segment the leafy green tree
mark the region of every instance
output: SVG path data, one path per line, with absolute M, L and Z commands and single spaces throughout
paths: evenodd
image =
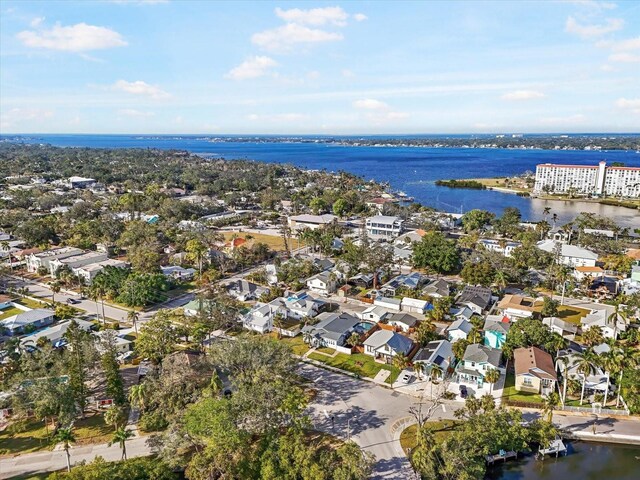
M 460 273 L 461 276 L 466 283 L 472 285 L 490 286 L 493 282 L 496 275 L 496 270 L 488 261 L 472 262 L 470 261 L 465 263 Z
M 69 384 L 76 404 L 80 413 L 84 418 L 84 411 L 87 405 L 89 372 L 95 362 L 97 354 L 93 337 L 87 332 L 80 328 L 76 322 L 72 320 L 64 335 L 67 342 L 67 346 L 64 356 L 65 369 L 69 377 Z
M 484 227 L 492 222 L 495 217 L 495 214 L 484 210 L 474 209 L 467 212 L 462 216 L 461 221 L 464 229 L 467 233 L 480 230 Z
M 135 349 L 139 355 L 144 358 L 149 358 L 154 364 L 158 364 L 169 354 L 174 351 L 178 338 L 170 317 L 170 313 L 166 310 L 159 310 L 154 316 L 141 327 L 139 336 L 136 341 Z
M 122 461 L 106 462 L 102 457 L 98 456 L 92 462 L 79 464 L 75 466 L 70 472 L 61 473 L 57 472 L 51 474 L 48 478 L 51 480 L 104 480 L 108 479 L 129 480 L 178 480 L 178 476 L 170 466 L 156 457 L 142 457 L 130 459 Z
M 566 342 L 561 336 L 553 332 L 545 325 L 537 319 L 531 318 L 523 318 L 512 324 L 506 341 L 503 347 L 503 354 L 508 358 L 512 358 L 515 348 L 535 346 L 549 352 L 554 353 L 563 347 Z
M 55 436 L 55 441 L 63 444 L 63 450 L 65 451 L 67 464 L 67 472 L 71 471 L 70 454 L 70 450 L 71 444 L 76 441 L 75 435 L 73 433 L 72 428 L 59 428 Z
M 126 397 L 123 380 L 120 374 L 119 364 L 117 359 L 118 351 L 116 345 L 116 333 L 112 330 L 105 330 L 101 338 L 101 363 L 106 382 L 106 395 L 113 400 L 115 405 L 120 406 L 126 403 Z
M 208 253 L 208 248 L 201 240 L 197 239 L 192 239 L 187 242 L 185 249 L 187 253 L 187 259 L 193 262 L 197 265 L 199 270 L 199 274 L 202 275 L 202 270 L 204 261 Z
M 348 210 L 348 205 L 346 201 L 342 198 L 338 198 L 333 204 L 332 209 L 334 214 L 339 217 L 343 217 L 346 213 Z
M 416 268 L 430 268 L 439 273 L 445 273 L 450 272 L 457 268 L 460 259 L 458 250 L 454 242 L 446 239 L 442 233 L 438 232 L 428 232 L 422 237 L 421 241 L 416 243 L 413 250 L 413 263 Z
M 548 296 L 544 296 L 542 309 L 541 310 L 541 315 L 544 317 L 550 317 L 557 316 L 559 312 L 559 302 L 556 300 Z

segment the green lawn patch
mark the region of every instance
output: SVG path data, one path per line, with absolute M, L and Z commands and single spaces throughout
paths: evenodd
M 316 349 L 316 351 L 327 355 L 333 355 L 335 352 L 335 350 L 327 347 L 320 347 Z
M 0 320 L 3 320 L 10 317 L 24 312 L 25 311 L 15 307 L 10 307 L 0 310 Z
M 581 319 L 591 312 L 590 311 L 582 308 L 573 306 L 564 305 L 558 307 L 558 314 L 557 316 L 565 321 L 575 324 L 580 324 Z
M 23 297 L 13 303 L 18 303 L 32 309 L 45 308 L 46 304 L 42 302 Z
M 439 442 L 443 440 L 458 428 L 458 425 L 462 422 L 455 420 L 443 420 L 441 421 L 426 422 L 425 425 L 426 426 L 434 431 L 434 436 L 436 441 Z M 400 442 L 404 452 L 407 453 L 409 448 L 413 449 L 416 445 L 416 439 L 417 425 L 414 424 L 408 427 L 401 433 Z
M 302 336 L 299 335 L 295 337 L 283 337 L 279 340 L 290 346 L 294 354 L 299 356 L 303 356 L 310 348 L 303 340 Z M 277 338 L 277 334 L 270 334 L 275 338 Z
M 327 364 L 328 365 L 337 368 L 365 377 L 373 378 L 382 369 L 388 370 L 392 373 L 389 378 L 395 380 L 399 374 L 399 370 L 391 365 L 378 363 L 370 356 L 363 354 L 354 354 L 350 355 L 339 353 L 334 357 L 328 357 L 324 355 L 316 353 L 311 353 L 308 358 Z
M 44 422 L 36 420 L 27 420 L 10 425 L 0 433 L 0 455 L 12 455 L 29 453 L 50 448 L 54 445 L 47 434 Z M 102 414 L 97 414 L 90 417 L 76 420 L 74 427 L 74 434 L 77 440 L 76 445 L 110 442 L 113 432 L 113 427 L 104 423 Z M 52 433 L 51 426 L 48 433 Z
M 515 390 L 515 378 L 513 372 L 508 372 L 505 381 L 505 385 L 503 391 L 502 399 L 506 401 L 524 402 L 529 403 L 540 404 L 544 403 L 542 397 L 538 394 L 536 394 L 518 391 Z

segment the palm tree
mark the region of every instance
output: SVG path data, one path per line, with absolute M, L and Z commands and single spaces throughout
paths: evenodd
M 61 290 L 61 285 L 59 281 L 49 282 L 49 286 L 51 290 L 52 294 L 52 303 L 55 304 L 55 294 L 60 292 Z
M 490 393 L 492 393 L 494 383 L 495 384 L 499 379 L 500 377 L 500 373 L 498 369 L 492 368 L 487 371 L 484 376 L 485 381 L 490 384 Z
M 127 460 L 126 447 L 126 441 L 134 436 L 133 431 L 123 428 L 125 427 L 120 427 L 115 431 L 111 441 L 108 444 L 109 447 L 117 442 L 122 450 L 122 455 L 121 460 Z
M 120 407 L 114 405 L 110 408 L 104 413 L 104 421 L 108 424 L 113 425 L 115 430 L 119 429 L 118 428 L 118 424 L 123 420 L 124 416 L 124 410 Z
M 69 451 L 72 443 L 76 441 L 75 437 L 72 430 L 72 426 L 67 428 L 62 428 L 58 430 L 54 438 L 59 443 L 63 443 L 63 448 L 66 454 L 67 465 L 67 469 L 68 473 L 71 469 L 70 458 L 70 453 Z
M 508 283 L 507 277 L 504 271 L 502 270 L 497 270 L 494 277 L 494 284 L 501 289 L 504 289 Z
M 614 329 L 613 338 L 616 339 L 617 337 L 619 320 L 622 320 L 623 323 L 626 324 L 625 312 L 620 306 L 621 302 L 619 300 L 614 303 L 614 310 L 610 316 L 609 315 L 608 321 L 613 323 L 613 331 Z
M 402 370 L 408 366 L 408 358 L 403 353 L 399 353 L 393 357 L 393 365 L 400 370 Z
M 552 424 L 553 416 L 553 412 L 560 402 L 559 395 L 555 392 L 551 392 L 547 397 L 543 399 L 543 412 L 548 415 L 548 422 Z
M 573 365 L 577 367 L 577 371 L 582 377 L 582 384 L 580 404 L 581 406 L 583 404 L 584 394 L 587 376 L 594 372 L 594 365 L 595 355 L 590 348 L 583 353 L 576 353 Z
M 413 364 L 413 368 L 419 380 L 421 380 L 423 375 L 425 371 L 425 366 L 423 362 L 418 362 Z
M 137 407 L 141 410 L 145 409 L 147 390 L 145 382 L 140 384 L 133 385 L 130 390 L 129 395 L 129 400 L 132 405 Z
M 568 370 L 570 359 L 570 357 L 564 356 L 558 358 L 558 362 L 562 364 L 563 368 L 563 392 L 561 400 L 564 408 L 566 401 L 567 386 L 568 380 Z
M 544 221 L 546 222 L 549 214 L 551 213 L 551 208 L 549 207 L 545 207 L 543 210 Z
M 139 314 L 135 309 L 134 311 L 133 309 L 128 312 L 127 317 L 130 322 L 132 322 L 136 336 L 138 332 L 137 329 L 137 322 L 139 319 Z
M 354 330 L 348 338 L 345 343 L 351 346 L 352 347 L 356 347 L 360 341 L 360 335 L 356 332 Z
M 436 380 L 442 376 L 444 372 L 442 367 L 438 364 L 434 363 L 431 368 L 430 372 L 430 376 L 432 381 Z

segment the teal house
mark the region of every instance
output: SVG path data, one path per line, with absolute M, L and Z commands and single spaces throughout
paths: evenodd
M 505 317 L 498 315 L 488 315 L 483 328 L 484 334 L 484 345 L 494 348 L 501 349 L 506 340 L 510 325 L 509 319 L 505 316 Z

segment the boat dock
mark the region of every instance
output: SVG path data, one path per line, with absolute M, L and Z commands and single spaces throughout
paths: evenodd
M 517 458 L 517 452 L 513 451 L 508 451 L 500 450 L 499 454 L 487 455 L 484 457 L 488 465 L 493 465 L 496 461 L 501 460 L 505 461 L 511 458 Z
M 558 438 L 551 442 L 548 448 L 539 449 L 538 453 L 543 459 L 545 455 L 549 454 L 553 455 L 554 453 L 557 458 L 561 454 L 567 455 L 567 448 L 562 439 Z

